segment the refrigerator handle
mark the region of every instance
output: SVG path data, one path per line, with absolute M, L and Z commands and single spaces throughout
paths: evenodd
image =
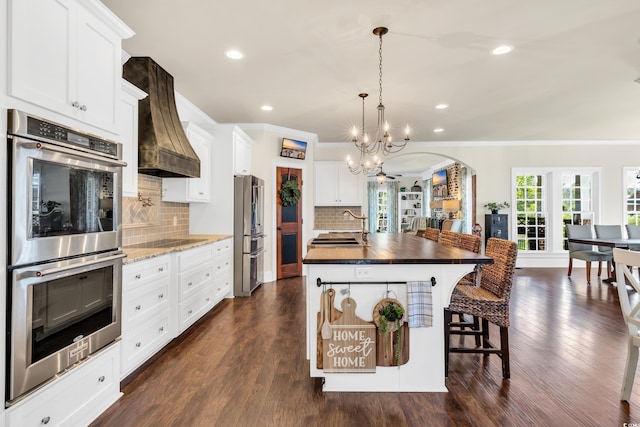
M 263 248 L 261 249 L 255 253 L 251 254 L 249 254 L 249 258 L 256 258 L 262 255 L 266 252 L 266 249 Z
M 263 238 L 267 237 L 267 235 L 262 233 L 262 234 L 255 235 L 251 237 L 251 241 L 256 241 Z

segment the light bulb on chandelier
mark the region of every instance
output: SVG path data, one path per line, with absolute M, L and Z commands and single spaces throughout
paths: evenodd
M 369 95 L 363 92 L 358 95 L 362 101 L 362 128 L 360 132 L 354 125 L 352 132 L 352 141 L 359 152 L 359 160 L 356 165 L 348 156 L 347 161 L 350 171 L 355 174 L 362 173 L 367 174 L 377 169 L 382 162 L 377 155 L 385 156 L 389 154 L 398 152 L 404 148 L 410 139 L 410 129 L 408 124 L 405 129 L 405 136 L 402 142 L 395 143 L 389 131 L 390 129 L 389 123 L 385 120 L 385 108 L 382 102 L 382 36 L 388 32 L 388 28 L 384 27 L 378 27 L 373 30 L 373 34 L 379 37 L 379 103 L 377 109 L 377 126 L 372 140 L 366 132 L 364 117 L 364 108 L 365 98 Z M 373 156 L 373 161 L 369 159 Z

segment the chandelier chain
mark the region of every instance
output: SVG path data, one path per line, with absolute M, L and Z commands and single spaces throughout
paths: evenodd
M 382 32 L 379 37 L 379 104 L 382 104 Z

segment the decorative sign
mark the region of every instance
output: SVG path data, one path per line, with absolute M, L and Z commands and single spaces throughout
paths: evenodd
M 323 339 L 323 372 L 328 373 L 376 373 L 376 326 L 372 323 L 366 322 L 358 318 L 355 314 L 356 302 L 350 298 L 345 298 L 342 302 L 343 316 L 331 323 L 331 339 Z

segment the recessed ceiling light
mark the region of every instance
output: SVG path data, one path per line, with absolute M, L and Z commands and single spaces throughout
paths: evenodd
M 439 104 L 434 107 L 437 109 L 444 109 L 448 108 L 448 105 L 446 104 Z
M 444 131 L 444 128 L 436 128 L 432 130 L 434 131 L 432 132 L 436 133 L 440 133 Z
M 237 50 L 233 50 L 233 49 L 225 52 L 225 54 L 228 58 L 232 59 L 236 59 L 236 60 L 244 58 L 244 54 L 241 52 Z
M 263 105 L 261 108 L 261 110 L 266 111 L 272 111 L 273 109 L 273 107 L 269 105 Z
M 503 45 L 495 48 L 492 52 L 492 54 L 497 55 L 501 55 L 509 53 L 513 50 L 513 47 L 509 45 Z

